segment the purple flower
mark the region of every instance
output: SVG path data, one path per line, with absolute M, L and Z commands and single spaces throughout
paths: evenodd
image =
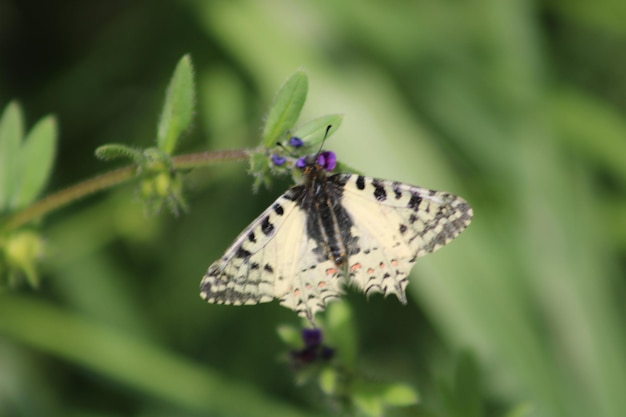
M 286 162 L 286 158 L 282 156 L 275 154 L 273 154 L 271 158 L 273 164 L 277 166 L 281 166 Z
M 333 358 L 335 351 L 333 348 L 326 346 L 322 346 L 321 349 L 320 355 L 321 359 L 325 360 L 329 360 Z
M 306 167 L 307 164 L 306 157 L 301 157 L 296 161 L 295 165 L 298 169 L 302 169 Z
M 331 151 L 324 151 L 319 154 L 317 159 L 317 163 L 325 169 L 325 170 L 330 171 L 334 170 L 336 166 L 336 154 Z
M 298 148 L 303 146 L 303 140 L 297 137 L 294 136 L 289 139 L 289 145 L 290 145 L 295 148 Z
M 316 329 L 303 329 L 301 335 L 305 346 L 299 350 L 291 351 L 290 353 L 294 366 L 300 368 L 318 361 L 328 361 L 334 357 L 335 350 L 322 344 L 323 337 L 320 329 L 314 328 Z
M 306 347 L 310 347 L 320 345 L 322 341 L 322 333 L 320 329 L 316 328 L 310 329 L 306 328 L 302 330 L 302 339 Z

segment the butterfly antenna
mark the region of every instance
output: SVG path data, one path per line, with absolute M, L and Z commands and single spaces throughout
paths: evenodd
M 332 127 L 332 125 L 328 125 L 326 128 L 326 130 L 320 146 L 316 154 L 315 160 L 317 160 L 317 158 L 321 153 L 323 149 L 323 147 L 328 136 L 329 132 Z

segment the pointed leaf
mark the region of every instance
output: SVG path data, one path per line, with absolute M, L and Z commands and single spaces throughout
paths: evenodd
M 195 95 L 192 63 L 189 55 L 185 55 L 178 63 L 167 89 L 165 102 L 159 122 L 157 136 L 157 147 L 162 151 L 171 155 L 174 151 L 178 143 L 182 133 L 188 129 L 191 123 L 194 109 L 195 99 Z
M 295 125 L 299 117 L 307 96 L 308 88 L 308 79 L 304 71 L 298 70 L 286 81 L 279 91 L 276 97 L 267 117 L 263 132 L 263 145 L 268 148 L 275 146 L 276 142 L 290 129 Z
M 363 393 L 359 392 L 354 392 L 353 397 L 354 404 L 360 409 L 363 414 L 369 417 L 381 417 L 383 414 L 383 405 L 381 399 L 376 395 L 367 392 Z
M 337 114 L 333 114 L 331 115 L 326 115 L 315 119 L 303 125 L 293 132 L 292 135 L 303 140 L 308 147 L 318 146 L 323 140 L 330 137 L 340 126 L 343 119 L 343 115 Z
M 19 155 L 18 180 L 19 188 L 15 189 L 11 201 L 12 208 L 21 208 L 33 202 L 38 195 L 42 192 L 51 174 L 53 164 L 56 152 L 57 136 L 57 128 L 56 119 L 52 116 L 47 116 L 36 123 L 36 125 L 29 132 L 20 150 Z
M 0 119 L 0 212 L 4 211 L 8 207 L 11 198 L 17 185 L 16 181 L 17 179 L 18 156 L 20 144 L 23 134 L 23 118 L 21 109 L 17 102 L 11 102 L 6 107 Z
M 357 354 L 357 341 L 354 323 L 351 310 L 348 303 L 333 303 L 328 306 L 326 316 L 326 323 L 325 330 L 328 337 L 328 343 L 337 349 L 338 354 L 345 365 L 349 368 L 354 368 Z
M 396 406 L 406 406 L 416 404 L 419 400 L 419 396 L 416 390 L 409 385 L 397 383 L 389 386 L 385 389 L 382 395 L 383 400 L 387 405 Z
M 301 331 L 297 327 L 290 325 L 282 325 L 277 328 L 277 332 L 280 339 L 291 348 L 299 348 L 302 346 Z
M 320 372 L 319 381 L 320 387 L 323 392 L 328 395 L 334 395 L 337 390 L 338 381 L 339 377 L 337 370 L 330 367 L 326 367 Z

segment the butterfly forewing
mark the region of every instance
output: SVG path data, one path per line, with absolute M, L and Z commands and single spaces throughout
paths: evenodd
M 284 239 L 303 233 L 302 222 L 304 214 L 298 211 L 294 203 L 283 195 L 279 198 L 244 230 L 226 252 L 223 257 L 211 265 L 200 283 L 201 297 L 208 302 L 223 304 L 252 304 L 271 301 L 276 297 L 276 289 L 281 287 L 275 280 L 278 274 L 277 259 L 293 246 L 285 245 Z M 289 269 L 289 264 L 283 264 L 282 269 Z M 282 243 L 283 247 L 277 247 Z
M 340 282 L 343 278 L 341 272 L 331 260 L 321 260 L 315 252 L 316 242 L 306 235 L 306 213 L 299 208 L 295 200 L 301 195 L 300 186 L 292 188 L 256 219 L 235 241 L 220 260 L 211 265 L 201 282 L 200 289 L 201 297 L 208 302 L 222 304 L 253 304 L 271 301 L 275 298 L 284 306 L 296 311 L 299 315 L 312 321 L 315 313 L 324 309 L 327 302 L 338 297 L 341 291 Z

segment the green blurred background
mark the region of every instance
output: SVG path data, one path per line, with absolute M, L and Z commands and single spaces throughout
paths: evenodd
M 516 406 L 522 416 L 626 417 L 625 255 L 626 232 L 626 4 L 622 1 L 545 0 L 397 1 L 115 1 L 105 2 L 4 0 L 0 2 L 0 107 L 17 98 L 25 110 L 28 127 L 45 114 L 55 113 L 60 125 L 60 145 L 50 192 L 112 168 L 93 157 L 94 148 L 110 141 L 145 147 L 153 144 L 166 84 L 182 54 L 190 53 L 195 66 L 198 98 L 194 128 L 180 148 L 182 152 L 249 147 L 258 144 L 263 117 L 282 82 L 300 66 L 310 75 L 309 97 L 302 121 L 328 113 L 344 113 L 344 124 L 327 144 L 344 162 L 369 175 L 450 191 L 466 198 L 475 209 L 475 221 L 453 244 L 417 262 L 409 288 L 409 305 L 350 292 L 346 298 L 354 310 L 360 355 L 359 368 L 375 379 L 413 383 L 422 393 L 422 406 L 390 412 L 394 415 L 446 415 L 437 386 L 450 379 L 461 352 L 470 351 L 476 357 L 485 401 L 484 415 L 501 416 Z M 244 162 L 193 171 L 188 177 L 190 211 L 176 218 L 166 212 L 147 218 L 132 185 L 89 198 L 46 218 L 41 227 L 48 247 L 39 291 L 25 287 L 0 293 L 0 416 L 322 415 L 330 410 L 322 396 L 312 388 L 295 387 L 289 367 L 278 359 L 285 349 L 274 331 L 280 323 L 300 323 L 293 312 L 274 303 L 241 308 L 205 304 L 198 296 L 199 279 L 241 230 L 289 185 L 285 181 L 254 195 Z

